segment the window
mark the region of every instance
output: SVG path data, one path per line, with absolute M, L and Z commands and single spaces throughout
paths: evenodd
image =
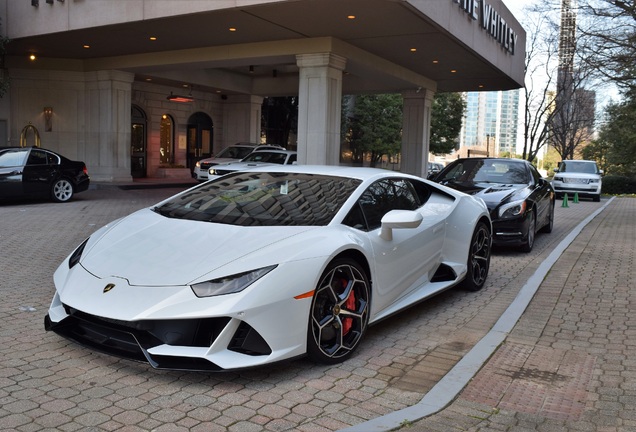
M 46 152 L 39 150 L 32 149 L 30 153 L 27 161 L 27 165 L 46 165 L 47 163 L 47 156 Z
M 19 150 L 17 151 L 7 151 L 0 153 L 0 167 L 13 167 L 20 166 L 24 165 L 24 163 L 28 150 Z
M 353 211 L 360 212 L 365 219 L 368 230 L 373 230 L 381 227 L 381 220 L 385 214 L 392 210 L 415 210 L 420 206 L 420 202 L 414 191 L 412 184 L 406 179 L 384 179 L 376 182 L 368 188 L 359 200 L 357 206 L 361 207 Z M 359 225 L 359 216 L 352 214 L 346 218 L 346 224 L 352 226 Z

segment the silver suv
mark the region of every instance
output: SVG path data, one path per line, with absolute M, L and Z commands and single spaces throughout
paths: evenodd
M 579 197 L 586 197 L 591 198 L 596 202 L 600 201 L 602 185 L 602 177 L 603 171 L 599 170 L 595 161 L 583 160 L 564 160 L 559 165 L 559 167 L 554 169 L 555 174 L 552 183 L 555 193 L 560 197 L 567 193 L 571 199 L 576 192 Z

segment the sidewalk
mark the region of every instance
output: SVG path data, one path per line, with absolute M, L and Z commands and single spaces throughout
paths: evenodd
M 448 408 L 417 422 L 405 421 L 401 430 L 413 432 L 446 431 L 636 431 L 636 317 L 633 312 L 636 301 L 635 279 L 636 199 L 623 198 L 614 200 L 584 228 L 556 262 L 510 334 L 479 372 Z

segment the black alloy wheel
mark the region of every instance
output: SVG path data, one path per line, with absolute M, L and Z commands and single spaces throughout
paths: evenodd
M 489 269 L 492 243 L 491 232 L 487 224 L 483 222 L 479 222 L 476 227 L 471 240 L 467 265 L 467 275 L 461 285 L 464 289 L 471 291 L 478 291 L 482 289 L 485 283 Z
M 531 211 L 530 216 L 530 220 L 528 224 L 528 230 L 526 234 L 526 242 L 522 245 L 521 250 L 524 252 L 528 253 L 532 251 L 534 244 L 536 232 L 536 216 L 534 212 L 535 211 Z
M 321 277 L 314 294 L 310 311 L 307 347 L 308 358 L 316 362 L 330 364 L 341 362 L 350 356 L 359 344 L 366 330 L 369 318 L 370 284 L 367 276 L 362 268 L 356 261 L 349 259 L 337 259 L 330 263 Z

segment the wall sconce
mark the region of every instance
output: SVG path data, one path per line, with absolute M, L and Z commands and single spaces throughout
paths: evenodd
M 38 7 L 39 5 L 39 0 L 31 0 L 31 5 L 35 7 Z
M 44 106 L 43 111 L 45 122 L 45 131 L 48 132 L 52 131 L 52 114 L 53 112 L 52 107 L 45 107 Z

